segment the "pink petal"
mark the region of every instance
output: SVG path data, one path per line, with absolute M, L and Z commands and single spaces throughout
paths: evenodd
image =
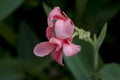
M 72 21 L 68 18 L 65 22 L 65 28 L 66 26 L 65 30 L 66 34 L 68 34 L 70 36 L 73 34 L 74 30 L 74 25 Z
M 72 34 L 73 34 L 74 28 L 69 19 L 65 21 L 61 20 L 57 20 L 55 24 L 55 31 L 56 37 L 60 38 L 61 39 L 71 38 Z
M 46 34 L 46 35 L 48 39 L 48 40 L 53 37 L 54 37 L 54 32 L 53 34 L 54 28 L 52 27 L 47 27 Z
M 72 43 L 64 43 L 63 47 L 63 51 L 66 57 L 67 55 L 69 57 L 74 55 L 78 53 L 79 51 L 80 53 L 81 47 L 78 45 L 76 45 Z
M 63 16 L 59 7 L 54 7 L 52 11 L 50 13 L 48 17 L 48 25 L 52 25 L 53 18 L 54 19 L 65 19 L 65 17 Z
M 44 42 L 37 44 L 34 49 L 34 54 L 37 56 L 43 57 L 47 55 L 51 52 L 52 52 L 55 47 L 55 45 L 48 42 Z
M 55 44 L 56 46 L 56 51 L 60 50 L 60 49 L 62 46 L 62 40 L 56 38 L 52 38 L 48 41 L 52 44 Z
M 62 49 L 58 51 L 54 51 L 50 54 L 53 59 L 61 65 L 64 66 L 64 64 L 62 62 Z

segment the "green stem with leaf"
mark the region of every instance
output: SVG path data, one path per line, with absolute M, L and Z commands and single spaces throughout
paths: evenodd
M 79 38 L 79 39 L 87 41 L 91 43 L 93 47 L 94 59 L 94 77 L 93 75 L 94 80 L 99 80 L 99 74 L 98 76 L 99 66 L 99 49 L 101 45 L 102 44 L 105 37 L 107 28 L 107 24 L 106 23 L 103 27 L 103 28 L 98 38 L 97 38 L 95 34 L 93 39 L 90 38 L 90 32 L 85 31 L 82 29 L 78 29 L 80 28 L 75 27 L 75 34 L 74 32 L 73 37 L 77 36 L 78 34 Z

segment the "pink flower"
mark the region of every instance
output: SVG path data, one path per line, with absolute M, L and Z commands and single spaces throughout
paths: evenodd
M 62 54 L 64 51 L 65 56 L 69 56 L 68 57 L 72 56 L 76 54 L 80 51 L 81 47 L 78 45 L 76 45 L 71 42 L 72 40 L 72 35 L 74 31 L 74 25 L 72 21 L 66 16 L 63 15 L 59 7 L 55 7 L 50 13 L 48 19 L 48 27 L 46 31 L 46 35 L 49 41 L 47 42 L 43 42 L 36 45 L 34 49 L 34 54 L 37 56 L 43 57 L 49 54 L 50 54 L 51 57 L 57 62 L 61 65 L 63 66 L 64 64 L 62 62 Z
M 66 16 L 63 15 L 59 7 L 55 7 L 50 13 L 48 17 L 48 27 L 46 33 L 47 38 L 50 39 L 52 37 L 56 37 L 62 39 L 71 38 L 72 35 L 74 31 L 74 25 L 72 21 Z
M 64 52 L 65 56 L 69 56 L 68 57 L 72 56 L 76 54 L 80 51 L 80 46 L 76 45 L 72 43 L 71 42 L 70 40 L 66 39 L 64 40 L 56 38 L 52 38 L 48 41 L 50 42 L 44 42 L 40 43 L 35 46 L 34 51 L 35 55 L 38 56 L 43 57 L 49 54 L 51 55 L 51 57 L 61 65 L 63 66 L 62 59 L 62 52 Z

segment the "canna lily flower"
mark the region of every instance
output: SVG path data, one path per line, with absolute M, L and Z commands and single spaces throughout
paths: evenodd
M 51 57 L 57 62 L 61 65 L 64 66 L 63 62 L 62 61 L 62 56 L 64 52 L 65 56 L 69 57 L 74 55 L 78 53 L 80 51 L 81 47 L 78 45 L 72 43 L 72 35 L 74 31 L 74 25 L 72 21 L 66 16 L 63 15 L 59 7 L 55 7 L 50 13 L 48 17 L 48 27 L 46 31 L 46 35 L 49 41 L 39 43 L 35 46 L 34 50 L 34 54 L 37 56 L 43 57 L 49 54 L 50 54 Z

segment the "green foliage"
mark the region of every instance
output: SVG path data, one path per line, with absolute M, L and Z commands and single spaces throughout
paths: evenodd
M 114 18 L 114 16 L 120 9 L 120 2 L 119 0 L 114 2 L 111 1 L 113 0 L 87 0 L 87 1 L 85 0 L 84 1 L 83 3 L 82 0 L 79 1 L 79 0 L 78 1 L 80 2 L 78 3 L 77 2 L 78 6 L 79 7 L 75 8 L 77 12 L 74 13 L 76 14 L 78 11 L 82 13 L 81 14 L 83 14 L 81 18 L 78 18 L 79 15 L 80 17 L 80 14 L 78 14 L 75 16 L 77 16 L 76 20 L 74 21 L 78 21 L 74 23 L 76 23 L 78 27 L 80 27 L 93 31 L 97 30 L 99 33 L 102 28 L 102 25 L 106 22 L 108 22 L 113 16 Z M 86 9 L 84 10 L 78 10 L 81 9 L 81 7 L 82 6 L 78 4 L 80 4 L 84 5 L 83 6 L 82 9 Z M 86 1 L 86 3 L 84 2 Z
M 102 67 L 99 73 L 101 79 L 104 80 L 119 80 L 120 78 L 120 65 L 115 63 L 109 63 L 111 64 L 107 64 Z
M 21 23 L 19 31 L 19 36 L 18 40 L 19 38 L 18 45 L 18 54 L 19 58 L 24 59 L 30 59 L 30 60 L 35 58 L 35 55 L 33 53 L 33 49 L 37 41 L 38 42 L 39 41 L 38 37 L 37 37 L 29 25 L 23 21 L 22 23 L 21 21 Z
M 12 0 L 1 0 L 0 3 L 0 21 L 4 19 L 6 17 L 16 9 L 25 1 L 23 0 L 14 0 L 16 1 Z
M 88 42 L 82 41 L 79 39 L 77 38 L 79 37 L 75 38 L 74 37 L 73 43 L 79 44 L 81 47 L 81 51 L 78 55 L 72 56 L 74 57 L 68 58 L 64 57 L 66 62 L 66 63 L 75 77 L 76 79 L 77 80 L 81 80 L 79 79 L 86 80 L 93 80 L 95 75 L 95 77 L 97 76 L 98 68 L 100 68 L 101 64 L 103 64 L 100 57 L 99 56 L 98 52 L 101 45 L 105 37 L 107 25 L 105 24 L 103 27 L 103 28 L 98 38 L 98 40 L 95 36 L 94 40 L 89 39 L 92 41 Z
M 43 2 L 43 6 L 46 14 L 49 15 L 49 13 L 52 9 L 47 5 L 44 3 Z
M 11 27 L 6 24 L 2 22 L 0 22 L 0 36 L 3 36 L 1 37 L 6 38 L 4 39 L 14 47 L 17 45 L 17 34 L 10 28 Z
M 15 60 L 8 60 L 10 59 L 6 60 L 2 59 L 4 60 L 0 61 L 0 80 L 23 80 L 24 76 L 25 75 L 22 75 L 19 71 L 19 67 L 21 66 L 19 66 L 17 61 Z
M 79 40 L 77 37 L 75 39 L 74 37 L 73 43 L 79 44 L 81 47 L 81 52 L 76 55 L 72 57 L 66 58 L 68 57 L 64 57 L 66 63 L 68 67 L 71 71 L 75 77 L 76 79 L 77 80 L 92 80 L 93 72 L 93 57 L 94 53 L 93 55 L 93 49 L 92 45 L 88 42 Z
M 105 23 L 102 30 L 101 31 L 101 32 L 97 40 L 97 48 L 99 49 L 103 42 L 107 31 L 107 23 Z

